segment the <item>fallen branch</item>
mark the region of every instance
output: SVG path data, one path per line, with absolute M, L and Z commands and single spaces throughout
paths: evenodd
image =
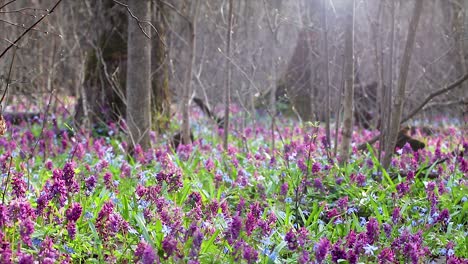
M 465 75 L 446 87 L 438 90 L 428 95 L 424 101 L 417 107 L 412 110 L 409 114 L 402 119 L 400 123 L 403 123 L 407 121 L 415 115 L 428 103 L 434 98 L 451 90 L 458 87 L 460 85 L 465 81 L 468 80 L 468 73 L 465 74 Z
M 415 108 L 399 122 L 401 124 L 407 121 L 417 114 L 421 109 L 434 98 L 453 89 L 458 87 L 460 85 L 465 81 L 468 80 L 468 73 L 466 73 L 466 74 L 454 82 L 449 85 L 430 94 Z M 373 144 L 379 139 L 380 135 L 380 132 L 379 134 L 367 141 L 363 143 L 358 146 L 358 150 L 365 150 L 367 145 L 368 144 L 372 145 Z

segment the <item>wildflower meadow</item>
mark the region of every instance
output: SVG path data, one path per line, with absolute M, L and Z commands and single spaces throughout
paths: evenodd
M 23 121 L 19 126 L 7 122 L 7 133 L 0 138 L 0 161 L 2 180 L 2 203 L 0 207 L 0 263 L 266 263 L 468 263 L 468 196 L 467 177 L 468 169 L 466 132 L 458 125 L 447 125 L 423 139 L 427 147 L 414 153 L 408 145 L 398 150 L 388 171 L 383 171 L 376 156 L 377 145 L 369 146 L 366 151 L 359 151 L 354 143 L 350 162 L 342 167 L 327 146 L 323 127 L 319 124 L 302 124 L 287 118 L 279 118 L 273 131 L 267 118 L 259 118 L 245 127 L 240 117 L 234 117 L 232 136 L 228 150 L 224 151 L 221 145 L 222 130 L 213 129 L 214 125 L 198 111 L 194 110 L 193 131 L 196 139 L 191 145 L 181 145 L 175 150 L 169 145 L 167 136 L 152 134 L 153 147 L 145 152 L 138 147 L 131 156 L 126 151 L 125 137 L 117 124 L 111 124 L 99 133 L 74 129 L 69 126 L 70 116 L 64 110 L 56 114 Z M 355 128 L 352 142 L 363 142 L 374 136 L 374 132 Z

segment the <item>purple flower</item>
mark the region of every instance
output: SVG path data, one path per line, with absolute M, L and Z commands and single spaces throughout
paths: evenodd
M 120 176 L 120 177 L 125 178 L 127 178 L 131 176 L 131 171 L 132 167 L 126 162 L 123 162 L 120 168 L 121 173 Z
M 135 262 L 138 262 L 140 260 L 143 255 L 143 253 L 148 245 L 146 242 L 142 241 L 138 244 L 134 254 L 135 256 Z
M 408 193 L 409 193 L 409 190 L 410 192 L 409 186 L 407 182 L 402 182 L 396 186 L 397 191 L 400 196 L 401 197 Z
M 323 188 L 322 180 L 319 178 L 315 178 L 314 181 L 314 188 L 318 191 L 322 190 Z
M 415 175 L 414 171 L 409 171 L 407 174 L 406 178 L 408 182 L 412 182 L 410 181 L 414 180 Z
M 370 218 L 369 221 L 366 226 L 366 230 L 367 240 L 370 245 L 374 244 L 374 242 L 378 240 L 379 234 L 379 225 L 378 221 L 374 218 Z
M 205 166 L 206 170 L 212 172 L 214 170 L 215 166 L 215 165 L 212 159 L 211 158 L 209 159 L 205 162 Z
M 394 263 L 395 261 L 395 257 L 393 251 L 389 248 L 385 248 L 379 253 L 378 258 L 378 262 L 379 264 Z
M 165 259 L 167 259 L 174 254 L 174 253 L 177 249 L 177 242 L 175 238 L 173 236 L 169 235 L 165 237 L 162 242 L 162 248 L 166 254 Z
M 247 262 L 249 264 L 254 263 L 257 261 L 258 257 L 258 252 L 250 246 L 246 244 L 244 246 L 243 257 Z
M 316 254 L 316 259 L 319 264 L 323 262 L 324 261 L 330 247 L 330 241 L 325 237 L 321 239 L 320 240 L 316 245 L 315 256 Z
M 358 173 L 358 175 L 351 174 L 350 178 L 353 183 L 354 181 L 357 185 L 362 187 L 366 185 L 366 176 L 364 174 L 360 173 Z
M 303 158 L 300 158 L 297 163 L 297 165 L 301 170 L 304 174 L 307 173 L 308 169 L 306 164 L 305 163 Z
M 33 256 L 25 253 L 20 252 L 22 253 L 19 253 L 19 259 L 18 263 L 21 264 L 32 264 L 34 263 L 34 259 Z
M 64 166 L 63 171 L 63 175 L 62 177 L 65 182 L 65 184 L 67 187 L 68 191 L 74 193 L 74 192 L 78 192 L 79 188 L 77 181 L 76 183 L 75 175 L 74 166 L 72 162 L 67 162 Z
M 356 264 L 358 259 L 358 257 L 354 251 L 355 250 L 348 250 L 347 253 L 347 259 L 350 264 Z
M 70 238 L 71 239 L 73 240 L 75 238 L 76 234 L 76 223 L 71 221 L 67 223 L 67 231 Z
M 26 183 L 23 179 L 24 177 L 23 173 L 19 172 L 14 172 L 13 175 L 11 182 L 12 187 L 13 191 L 13 195 L 17 198 L 21 198 L 25 196 L 27 187 Z
M 443 209 L 438 217 L 437 221 L 440 222 L 447 224 L 448 224 L 448 223 L 450 219 L 450 214 L 447 208 L 446 208 L 444 209 Z
M 63 172 L 59 169 L 55 169 L 52 176 L 53 182 L 50 192 L 52 196 L 52 198 L 56 198 L 58 200 L 60 207 L 63 207 L 67 198 L 67 189 L 65 183 L 63 179 Z
M 21 238 L 24 244 L 29 245 L 27 246 L 32 246 L 31 236 L 34 232 L 34 223 L 28 218 L 24 220 L 23 220 L 20 226 L 20 232 Z
M 395 207 L 392 213 L 392 220 L 394 224 L 397 224 L 400 220 L 401 216 L 400 209 L 399 207 Z
M 106 172 L 103 177 L 105 185 L 108 190 L 113 190 L 113 185 L 114 187 L 112 180 L 112 174 L 110 172 Z
M 341 244 L 341 240 L 339 240 L 334 244 L 333 245 L 331 251 L 331 256 L 332 262 L 337 263 L 339 262 L 337 261 L 341 259 L 345 260 L 346 258 L 346 253 L 344 249 L 342 249 Z
M 203 233 L 197 228 L 193 233 L 192 247 L 191 248 L 190 255 L 192 258 L 196 258 L 200 249 L 201 245 L 203 241 L 204 237 Z
M 392 230 L 392 226 L 390 224 L 386 223 L 384 223 L 383 226 L 384 232 L 388 239 L 389 238 L 390 238 Z
M 54 248 L 54 244 L 51 238 L 47 237 L 41 242 L 41 247 L 39 253 L 39 258 L 43 259 L 43 262 L 41 263 L 44 263 L 48 261 L 53 261 L 48 263 L 54 263 L 57 257 L 58 259 L 59 255 L 59 251 Z
M 305 250 L 304 249 L 298 258 L 298 263 L 301 264 L 306 264 L 311 263 L 310 259 L 310 255 L 308 251 Z
M 78 203 L 74 203 L 67 209 L 66 214 L 67 220 L 71 222 L 76 222 L 80 217 L 82 213 L 82 208 L 80 204 Z
M 12 262 L 11 258 L 12 256 L 12 251 L 9 243 L 5 241 L 6 242 L 2 242 L 2 244 L 0 248 L 0 263 L 11 264 Z
M 52 170 L 53 168 L 53 164 L 51 160 L 47 160 L 49 161 L 46 161 L 45 166 L 48 170 Z
M 245 223 L 245 227 L 247 235 L 250 236 L 257 225 L 258 220 L 257 219 L 252 212 L 248 212 L 246 218 Z
M 85 184 L 86 188 L 89 193 L 93 192 L 94 188 L 95 188 L 97 183 L 97 179 L 96 176 L 92 175 L 90 176 L 85 180 Z
M 0 206 L 0 227 L 2 227 L 9 223 L 10 219 L 8 213 L 8 207 L 2 204 Z
M 346 210 L 348 206 L 348 200 L 349 200 L 348 196 L 343 196 L 345 197 L 340 198 L 337 202 L 338 207 L 344 210 Z
M 147 245 L 144 250 L 142 256 L 142 263 L 145 264 L 154 264 L 157 259 L 157 258 L 156 254 L 151 246 Z
M 280 188 L 280 194 L 284 196 L 286 196 L 288 192 L 289 187 L 287 182 L 286 182 L 282 184 Z
M 312 165 L 312 173 L 316 173 L 320 171 L 321 170 L 321 166 L 320 163 L 316 162 Z
M 284 238 L 288 245 L 288 249 L 294 251 L 297 247 L 298 245 L 296 236 L 292 228 L 289 232 L 286 233 L 285 238 Z
M 118 231 L 123 231 L 123 232 L 127 231 L 129 226 L 127 222 L 117 213 L 113 211 L 114 207 L 112 201 L 106 201 L 98 214 L 95 225 L 98 232 L 103 240 L 108 240 L 113 238 Z
M 242 220 L 240 216 L 237 215 L 233 217 L 229 228 L 227 232 L 228 242 L 231 243 L 239 237 L 240 231 L 242 227 Z
M 412 153 L 413 150 L 412 150 L 411 146 L 408 142 L 403 146 L 402 151 L 405 155 L 406 154 Z
M 298 230 L 298 245 L 302 247 L 306 246 L 306 242 L 307 243 L 310 241 L 309 236 L 310 236 L 309 232 L 310 231 L 306 229 L 308 228 L 302 227 Z

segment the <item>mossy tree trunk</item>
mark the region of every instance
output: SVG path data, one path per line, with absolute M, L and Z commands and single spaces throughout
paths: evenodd
M 85 96 L 80 96 L 75 111 L 75 120 L 79 126 L 86 121 L 95 126 L 104 126 L 112 122 L 117 122 L 125 113 L 125 82 L 126 78 L 127 42 L 126 37 L 127 27 L 126 10 L 119 7 L 111 0 L 91 1 L 95 23 L 96 27 L 89 41 L 91 48 L 87 56 L 85 68 L 84 85 L 82 91 Z M 90 120 L 84 120 L 86 116 Z
M 75 121 L 78 127 L 89 122 L 94 128 L 105 126 L 112 122 L 118 122 L 126 117 L 126 84 L 127 52 L 127 40 L 128 14 L 126 8 L 110 0 L 97 0 L 91 2 L 96 26 L 89 41 L 90 47 L 85 64 L 84 86 L 75 109 Z M 164 23 L 162 5 L 155 4 L 151 9 L 157 11 L 152 24 L 158 29 L 158 34 L 154 33 L 152 38 L 151 77 L 151 97 L 153 129 L 161 132 L 167 127 L 171 116 L 170 109 L 171 96 L 170 95 L 166 40 L 166 31 Z
M 166 27 L 165 20 L 167 18 L 165 10 L 162 4 L 153 4 L 153 23 L 156 27 L 158 33 L 153 35 L 152 66 L 152 119 L 153 129 L 160 133 L 169 128 L 171 114 L 171 96 L 169 84 L 169 68 Z

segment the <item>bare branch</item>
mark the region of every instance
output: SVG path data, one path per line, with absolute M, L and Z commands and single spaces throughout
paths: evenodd
M 466 73 L 466 74 L 451 84 L 428 95 L 424 101 L 422 102 L 407 115 L 402 119 L 400 123 L 404 123 L 415 115 L 428 103 L 435 97 L 445 93 L 453 89 L 458 87 L 460 85 L 465 81 L 468 80 L 468 73 Z
M 159 33 L 155 26 L 149 21 L 141 20 L 136 16 L 134 14 L 131 10 L 128 5 L 123 3 L 116 0 L 113 0 L 113 2 L 121 6 L 125 7 L 132 18 L 136 20 L 140 29 L 147 38 L 151 39 L 151 38 L 147 32 L 143 29 L 142 24 L 148 24 L 157 34 L 159 37 Z M 165 44 L 161 38 L 161 42 L 165 45 Z
M 465 75 L 460 78 L 449 85 L 432 93 L 427 96 L 425 100 L 418 106 L 414 108 L 411 112 L 401 119 L 400 124 L 401 124 L 407 121 L 417 114 L 421 109 L 434 98 L 455 88 L 461 85 L 464 81 L 468 80 L 468 73 L 465 74 Z M 366 149 L 366 145 L 369 144 L 371 145 L 378 141 L 380 134 L 363 143 L 358 146 L 358 150 L 362 150 Z
M 0 58 L 2 58 L 8 51 L 10 49 L 18 42 L 30 31 L 43 20 L 48 16 L 53 13 L 56 8 L 62 1 L 63 0 L 58 0 L 52 8 L 48 11 L 46 15 L 44 15 L 34 23 L 26 30 L 11 44 L 0 54 Z M 0 8 L 1 9 L 4 6 L 0 7 Z
M 0 5 L 0 10 L 7 6 L 8 5 L 16 1 L 17 0 L 12 0 L 6 3 L 1 6 Z

